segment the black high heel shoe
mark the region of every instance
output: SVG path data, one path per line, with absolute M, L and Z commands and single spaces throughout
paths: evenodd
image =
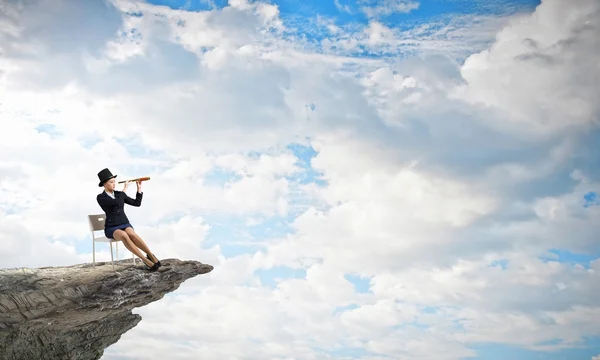
M 158 270 L 159 266 L 159 264 L 157 263 L 153 263 L 155 264 L 151 267 L 149 267 L 146 263 L 146 267 L 147 266 L 149 271 L 153 272 Z
M 162 266 L 161 261 L 160 263 L 160 259 L 159 261 L 157 257 L 157 262 L 154 264 L 159 266 L 158 267 Z M 146 258 L 149 260 L 153 262 L 153 260 L 148 256 L 150 255 L 146 255 Z

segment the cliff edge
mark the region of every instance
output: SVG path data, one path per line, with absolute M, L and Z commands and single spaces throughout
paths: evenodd
M 160 260 L 163 265 L 157 272 L 148 272 L 138 258 L 135 267 L 131 259 L 116 261 L 114 271 L 110 262 L 96 262 L 95 268 L 91 263 L 60 267 L 0 269 L 0 359 L 40 359 L 98 359 L 102 357 L 105 348 L 118 341 L 121 335 L 141 322 L 141 316 L 132 313 L 132 309 L 143 306 L 160 299 L 166 294 L 175 290 L 187 279 L 213 271 L 213 266 L 194 261 L 183 261 L 176 259 Z

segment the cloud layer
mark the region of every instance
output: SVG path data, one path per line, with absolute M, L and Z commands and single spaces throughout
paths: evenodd
M 600 191 L 598 124 L 600 2 L 546 0 L 530 12 L 498 16 L 454 14 L 446 23 L 438 17 L 406 28 L 389 26 L 384 17 L 421 11 L 420 4 L 410 1 L 335 3 L 342 13 L 360 9 L 369 18 L 366 23 L 345 23 L 333 18 L 305 19 L 319 25 L 311 29 L 283 13 L 278 5 L 238 0 L 207 11 L 178 10 L 131 0 L 90 3 L 39 0 L 0 3 L 0 121 L 3 128 L 0 155 L 0 261 L 2 267 L 56 265 L 91 261 L 91 237 L 84 216 L 101 211 L 95 201 L 98 170 L 108 167 L 121 178 L 149 175 L 142 207 L 126 210 L 134 226 L 159 257 L 193 258 L 216 266 L 211 274 L 186 282 L 178 292 L 139 310 L 145 320 L 106 352 L 106 359 L 139 358 L 139 346 L 172 359 L 220 358 L 243 359 L 459 359 L 487 354 L 482 345 L 497 344 L 548 354 L 571 351 L 600 335 L 598 219 L 600 210 L 590 194 Z M 101 247 L 96 259 L 111 259 L 108 250 Z M 600 353 L 596 342 L 585 357 Z

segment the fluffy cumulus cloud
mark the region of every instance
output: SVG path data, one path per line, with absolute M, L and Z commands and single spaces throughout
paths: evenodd
M 549 2 L 539 7 L 534 14 L 515 18 L 497 34 L 495 44 L 488 49 L 469 58 L 462 67 L 461 72 L 467 84 L 463 90 L 462 97 L 471 103 L 494 107 L 503 112 L 498 119 L 505 125 L 517 127 L 519 132 L 526 134 L 531 131 L 546 133 L 559 132 L 566 128 L 584 128 L 591 123 L 597 124 L 600 105 L 595 100 L 600 90 L 597 59 L 600 55 L 600 40 L 597 34 L 600 24 L 600 3 L 591 1 L 580 1 L 575 3 Z
M 339 16 L 320 15 L 315 19 L 301 6 L 302 20 L 285 6 L 259 1 L 202 2 L 200 9 L 177 9 L 134 0 L 91 1 L 0 1 L 0 266 L 5 267 L 61 265 L 92 261 L 92 240 L 85 215 L 98 213 L 96 172 L 107 166 L 120 179 L 148 175 L 142 207 L 127 210 L 130 220 L 159 258 L 196 259 L 216 266 L 212 273 L 192 279 L 164 299 L 137 310 L 145 320 L 104 353 L 106 359 L 135 359 L 143 351 L 176 359 L 443 359 L 486 358 L 495 350 L 530 358 L 559 356 L 597 360 L 600 316 L 600 251 L 598 244 L 600 209 L 596 195 L 600 189 L 599 154 L 600 2 L 548 0 L 517 12 L 515 2 L 506 1 L 507 11 L 462 11 L 427 18 L 428 4 L 411 1 L 335 1 Z M 424 16 L 416 23 L 401 27 L 385 21 L 391 16 Z M 110 260 L 107 246 L 96 247 L 96 260 Z

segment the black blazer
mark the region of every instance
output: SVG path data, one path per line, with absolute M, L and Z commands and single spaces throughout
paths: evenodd
M 114 190 L 115 200 L 104 191 L 97 195 L 97 201 L 100 206 L 106 215 L 105 228 L 130 223 L 124 211 L 124 203 L 138 207 L 141 205 L 143 193 L 136 193 L 136 198 L 132 199 L 125 192 Z

